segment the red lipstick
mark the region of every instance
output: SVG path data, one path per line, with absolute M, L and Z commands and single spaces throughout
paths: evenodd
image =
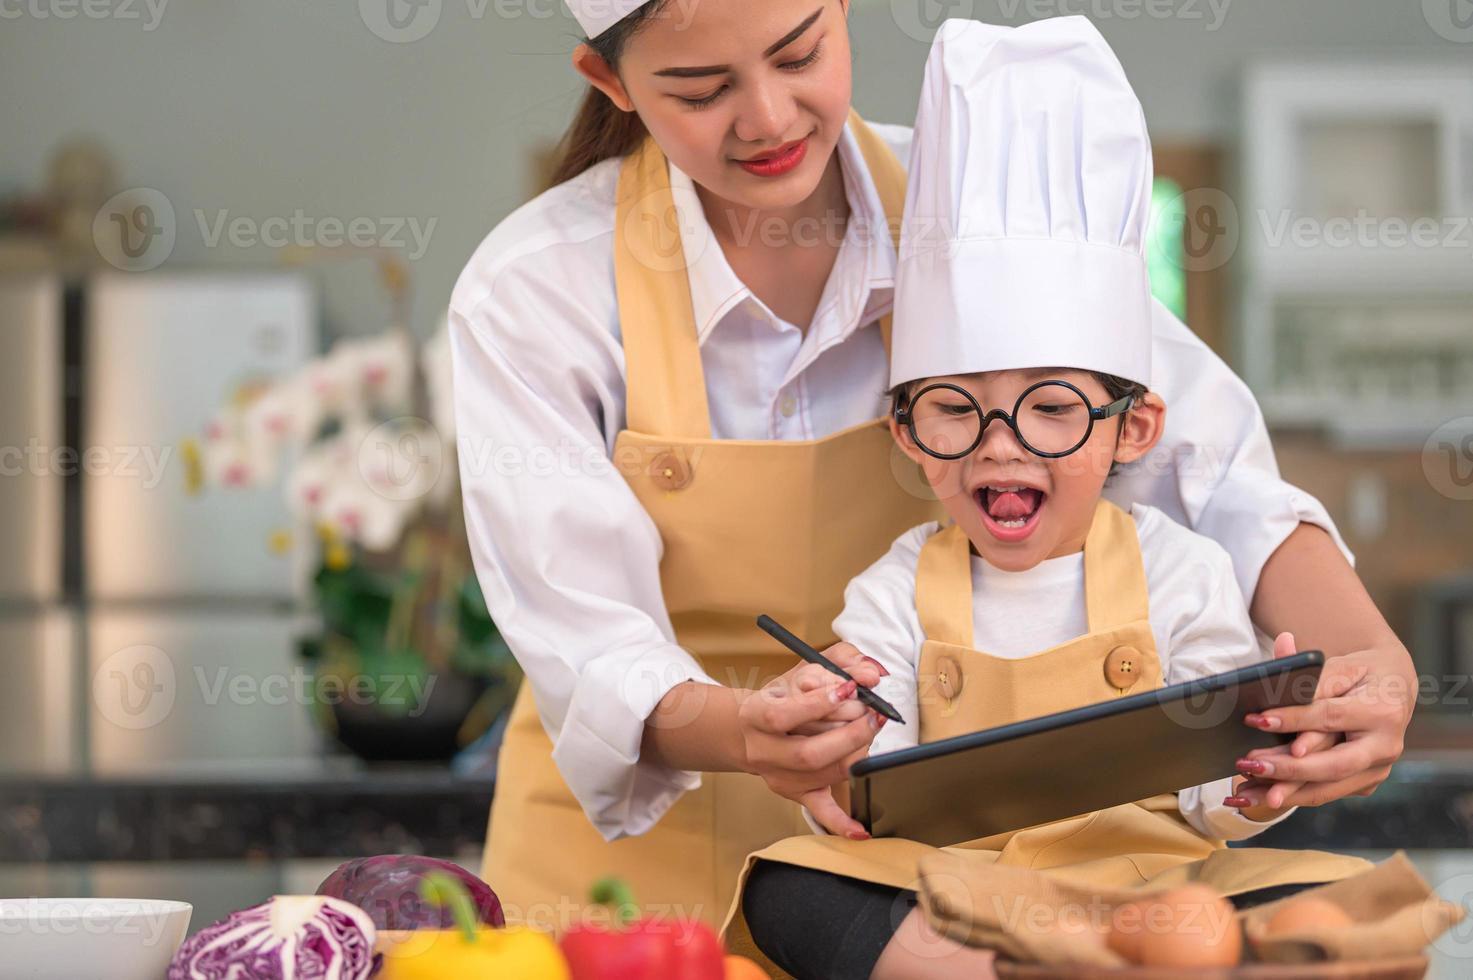
M 778 177 L 786 174 L 798 167 L 806 156 L 809 139 L 805 138 L 782 146 L 773 151 L 751 159 L 737 161 L 741 167 L 754 175 L 762 177 Z

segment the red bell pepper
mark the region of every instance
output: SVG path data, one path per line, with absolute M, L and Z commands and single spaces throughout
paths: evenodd
M 724 950 L 714 930 L 702 922 L 640 917 L 629 888 L 619 879 L 605 878 L 596 883 L 591 892 L 592 902 L 613 907 L 614 926 L 588 923 L 572 926 L 559 944 L 571 970 L 572 980 L 724 980 Z

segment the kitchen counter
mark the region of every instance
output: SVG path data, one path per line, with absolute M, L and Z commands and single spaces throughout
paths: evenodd
M 0 779 L 0 863 L 28 863 L 331 859 L 392 852 L 439 854 L 472 853 L 481 848 L 494 787 L 492 779 L 460 777 L 439 766 L 370 767 L 346 759 L 301 770 L 181 773 L 150 778 L 106 779 L 56 778 Z M 1374 795 L 1303 810 L 1248 842 L 1256 846 L 1342 850 L 1413 849 L 1473 849 L 1473 754 L 1449 751 L 1408 754 Z
M 162 776 L 117 778 L 0 778 L 0 863 L 117 862 L 337 858 L 396 852 L 454 855 L 482 847 L 494 784 L 490 778 L 462 778 L 441 765 L 369 767 L 348 759 L 314 766 L 280 771 L 173 772 Z
M 1416 849 L 1437 850 L 1473 848 L 1473 752 L 1454 750 L 1408 752 L 1393 768 L 1391 776 L 1369 797 L 1350 797 L 1321 807 L 1302 808 L 1283 822 L 1250 839 L 1250 846 L 1344 850 Z

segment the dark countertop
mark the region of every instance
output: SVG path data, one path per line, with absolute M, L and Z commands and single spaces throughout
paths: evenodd
M 1394 766 L 1390 777 L 1369 797 L 1349 797 L 1321 807 L 1301 808 L 1286 820 L 1251 839 L 1250 846 L 1344 850 L 1413 849 L 1431 850 L 1473 848 L 1473 752 L 1448 750 L 1408 753 Z
M 490 778 L 463 778 L 440 765 L 371 767 L 347 760 L 326 762 L 314 769 L 282 772 L 189 773 L 143 778 L 0 778 L 0 863 L 328 858 L 404 852 L 448 855 L 482 847 L 494 786 Z
M 462 777 L 441 766 L 369 767 L 342 759 L 306 771 L 173 774 L 148 778 L 0 778 L 0 863 L 40 862 L 322 859 L 399 852 L 454 854 L 481 848 L 494 787 L 492 779 Z M 1320 808 L 1305 808 L 1247 843 L 1251 846 L 1344 850 L 1473 848 L 1473 752 L 1409 753 L 1372 797 L 1346 799 Z

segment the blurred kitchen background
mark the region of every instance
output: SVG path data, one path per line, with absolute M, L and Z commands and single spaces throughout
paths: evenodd
M 518 676 L 484 610 L 462 541 L 442 313 L 457 274 L 483 235 L 537 190 L 583 89 L 567 65 L 577 27 L 556 0 L 290 3 L 26 0 L 0 12 L 0 514 L 0 895 L 137 895 L 194 901 L 196 926 L 277 892 L 308 891 L 345 856 L 415 850 L 478 865 L 497 727 Z M 1012 23 L 1083 11 L 1110 40 L 1147 108 L 1159 174 L 1152 285 L 1258 394 L 1286 476 L 1325 501 L 1357 556 L 1361 575 L 1415 657 L 1424 683 L 1405 759 L 1375 796 L 1302 812 L 1261 842 L 1383 854 L 1404 846 L 1448 898 L 1473 895 L 1473 328 L 1473 12 L 1461 0 L 854 0 L 855 105 L 868 119 L 910 124 L 930 35 L 945 15 Z M 1440 941 L 1436 976 L 1466 976 L 1473 943 L 1466 929 Z M 334 685 L 357 678 L 379 685 L 363 698 Z

